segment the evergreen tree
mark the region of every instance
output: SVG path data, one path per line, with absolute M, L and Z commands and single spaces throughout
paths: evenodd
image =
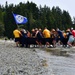
M 1 29 L 0 34 L 1 37 L 3 34 L 9 38 L 13 37 L 13 31 L 16 27 L 17 29 L 17 26 L 15 22 L 14 17 L 13 18 L 12 12 L 16 14 L 19 14 L 28 18 L 28 22 L 26 24 L 20 25 L 18 26 L 24 28 L 30 31 L 32 28 L 36 28 L 36 27 L 44 29 L 42 28 L 47 27 L 49 29 L 55 28 L 66 29 L 72 27 L 72 20 L 68 12 L 64 10 L 62 10 L 58 7 L 54 7 L 54 5 L 51 10 L 50 7 L 49 7 L 45 5 L 44 6 L 43 8 L 40 4 L 40 7 L 37 7 L 37 5 L 35 3 L 27 1 L 27 3 L 23 3 L 21 2 L 17 5 L 9 4 L 8 6 L 8 2 L 6 2 L 5 7 L 4 7 L 0 5 L 0 29 L 1 27 L 0 31 Z

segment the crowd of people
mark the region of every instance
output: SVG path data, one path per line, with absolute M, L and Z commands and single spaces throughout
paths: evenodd
M 30 33 L 29 31 L 25 29 L 22 29 L 18 30 L 20 29 L 15 29 L 13 32 L 15 40 L 16 46 L 18 47 L 19 46 L 23 47 L 28 44 L 26 44 L 27 42 L 28 41 L 24 38 L 37 38 L 35 41 L 37 45 L 39 45 L 41 48 L 43 43 L 42 42 L 42 38 L 45 38 L 45 45 L 47 47 L 52 47 L 50 46 L 55 47 L 56 47 L 57 42 L 59 46 L 60 45 L 61 45 L 65 47 L 67 46 L 70 47 L 75 46 L 75 30 L 72 28 L 68 28 L 68 29 L 64 31 L 65 30 L 60 30 L 59 28 L 55 29 L 53 29 L 49 30 L 46 26 L 43 30 L 40 28 L 33 28 Z M 48 41 L 50 40 L 46 38 L 48 38 L 53 38 L 52 43 L 51 43 Z M 20 46 L 20 42 L 21 40 L 21 44 Z

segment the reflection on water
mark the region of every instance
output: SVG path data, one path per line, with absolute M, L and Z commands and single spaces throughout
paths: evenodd
M 63 50 L 57 49 L 45 49 L 45 52 L 44 50 L 37 54 L 41 57 L 44 57 L 46 60 L 48 65 L 49 73 L 47 74 L 52 75 L 75 75 L 75 49 L 73 48 L 69 48 L 71 49 L 61 49 Z
M 63 56 L 67 56 L 68 57 L 69 56 L 69 52 L 65 50 L 55 49 L 46 49 L 46 51 L 51 53 L 52 55 Z

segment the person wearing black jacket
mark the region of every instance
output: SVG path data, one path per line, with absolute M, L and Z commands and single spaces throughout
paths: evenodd
M 27 38 L 26 40 L 27 36 L 27 33 L 25 29 L 21 29 L 21 35 L 22 33 L 21 40 L 21 45 L 22 43 L 21 47 L 24 47 L 24 44 L 27 45 Z

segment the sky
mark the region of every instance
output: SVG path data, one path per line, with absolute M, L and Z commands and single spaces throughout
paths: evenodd
M 6 5 L 5 4 L 6 1 L 8 2 L 8 4 L 14 3 L 12 4 L 19 4 L 21 2 L 26 3 L 27 1 L 31 2 L 31 1 L 35 3 L 39 8 L 40 4 L 42 7 L 45 5 L 51 8 L 54 6 L 57 7 L 55 6 L 60 6 L 58 7 L 62 10 L 64 10 L 68 11 L 72 19 L 73 19 L 74 16 L 75 18 L 75 0 L 6 0 L 0 0 L 0 4 L 2 5 Z

